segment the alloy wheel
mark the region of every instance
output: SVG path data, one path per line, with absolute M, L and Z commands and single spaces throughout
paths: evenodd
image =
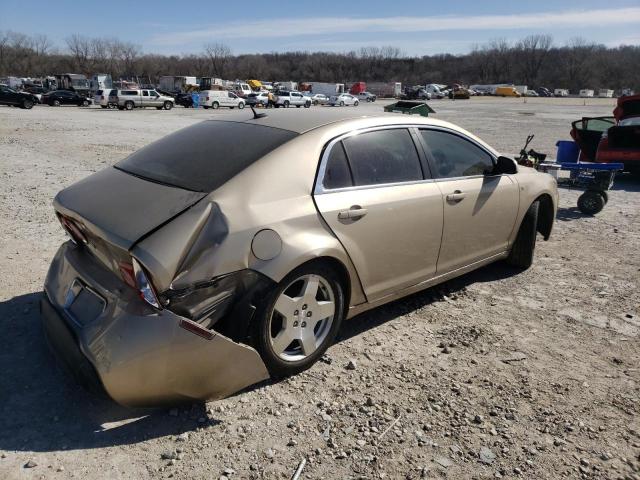
M 307 274 L 299 277 L 289 284 L 278 297 L 274 305 L 269 318 L 270 345 L 274 353 L 283 360 L 293 362 L 302 360 L 311 355 L 324 344 L 331 329 L 336 312 L 335 300 L 332 288 L 327 280 L 318 274 Z

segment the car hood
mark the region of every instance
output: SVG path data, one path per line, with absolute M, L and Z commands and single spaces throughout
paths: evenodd
M 114 167 L 110 167 L 94 174 L 74 184 L 58 193 L 54 200 L 54 206 L 57 211 L 78 220 L 84 227 L 113 245 L 125 250 L 130 250 L 140 239 L 186 210 L 207 195 L 202 192 L 195 192 L 146 180 L 127 173 Z

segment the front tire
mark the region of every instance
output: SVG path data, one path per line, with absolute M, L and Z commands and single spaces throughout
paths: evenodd
M 169 101 L 165 101 L 163 105 L 164 110 L 171 110 L 173 107 L 173 103 Z
M 245 105 L 244 103 L 240 103 L 239 102 L 238 107 L 240 110 L 244 109 Z
M 133 110 L 134 106 L 134 103 L 131 101 L 127 101 L 125 104 L 125 109 L 129 111 Z
M 284 101 L 284 106 L 285 108 L 289 108 L 290 104 L 290 102 L 288 101 Z
M 359 104 L 359 102 L 357 101 L 354 102 L 354 107 L 357 107 Z
M 539 205 L 539 201 L 536 201 L 531 204 L 522 221 L 521 225 L 507 261 L 512 266 L 523 269 L 526 269 L 532 266 L 536 241 Z
M 299 267 L 289 274 L 270 292 L 265 297 L 263 303 L 259 306 L 250 329 L 252 343 L 260 354 L 271 375 L 277 378 L 296 374 L 308 368 L 316 362 L 333 342 L 345 315 L 345 304 L 344 287 L 335 271 L 322 262 L 314 262 Z
M 30 109 L 32 108 L 34 104 L 33 101 L 27 99 L 22 101 L 21 108 L 24 109 Z
M 213 102 L 212 104 L 212 108 L 215 109 L 219 109 L 219 105 L 220 106 L 218 102 Z

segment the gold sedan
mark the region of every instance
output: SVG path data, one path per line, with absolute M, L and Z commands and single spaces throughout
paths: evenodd
M 60 192 L 54 200 L 55 212 L 71 238 L 60 247 L 50 267 L 41 304 L 45 333 L 55 352 L 80 381 L 106 393 L 121 404 L 133 406 L 221 398 L 267 378 L 295 374 L 313 365 L 331 344 L 344 320 L 372 308 L 501 259 L 525 269 L 532 263 L 537 231 L 547 240 L 554 221 L 558 197 L 555 180 L 504 157 L 474 135 L 444 121 L 393 114 L 365 117 L 324 108 L 316 112 L 278 111 L 265 116 L 242 113 L 203 122 L 174 133 Z

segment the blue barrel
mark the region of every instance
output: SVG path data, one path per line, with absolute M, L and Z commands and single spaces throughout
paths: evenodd
M 578 160 L 580 152 L 579 146 L 573 141 L 557 141 L 556 145 L 557 149 L 556 162 L 559 163 L 576 163 Z

